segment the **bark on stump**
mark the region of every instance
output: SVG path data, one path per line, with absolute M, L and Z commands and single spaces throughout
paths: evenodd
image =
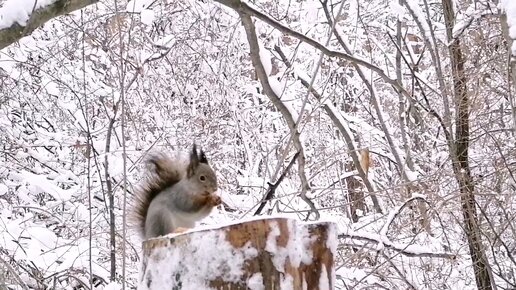
M 184 289 L 188 290 L 203 289 L 238 290 L 242 289 L 261 290 L 300 290 L 304 289 L 317 290 L 333 289 L 335 284 L 334 259 L 337 242 L 336 226 L 331 223 L 306 224 L 285 218 L 269 218 L 225 226 L 220 228 L 203 230 L 177 235 L 171 235 L 143 241 L 143 263 L 138 289 Z

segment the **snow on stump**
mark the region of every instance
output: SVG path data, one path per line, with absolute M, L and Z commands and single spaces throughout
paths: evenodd
M 138 289 L 186 289 L 263 290 L 281 289 L 286 290 L 300 290 L 304 289 L 317 290 L 333 289 L 335 284 L 334 259 L 337 243 L 336 225 L 328 222 L 305 224 L 288 218 L 271 218 L 250 221 L 226 226 L 220 228 L 195 231 L 179 235 L 170 235 L 143 241 L 143 262 Z

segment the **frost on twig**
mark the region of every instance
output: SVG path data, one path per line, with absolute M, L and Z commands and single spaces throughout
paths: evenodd
M 390 249 L 410 257 L 422 257 L 439 258 L 456 259 L 456 255 L 452 253 L 443 251 L 432 251 L 427 248 L 429 247 L 410 244 L 404 244 L 391 241 L 387 235 L 389 227 L 400 214 L 404 208 L 408 207 L 413 201 L 427 202 L 424 196 L 418 195 L 414 195 L 408 199 L 401 205 L 390 211 L 386 221 L 381 229 L 379 234 L 375 234 L 363 232 L 357 232 L 348 230 L 338 235 L 343 245 L 354 247 L 362 247 L 377 251 L 381 251 L 384 249 Z

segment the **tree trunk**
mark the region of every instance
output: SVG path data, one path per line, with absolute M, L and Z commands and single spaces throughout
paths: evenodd
M 516 102 L 514 101 L 514 97 L 516 89 L 516 53 L 513 52 L 513 47 L 514 39 L 510 36 L 509 31 L 509 26 L 507 20 L 507 13 L 502 13 L 500 17 L 500 21 L 501 25 L 502 33 L 507 42 L 508 49 L 509 65 L 509 72 L 510 80 L 512 81 L 512 85 L 509 86 L 509 99 L 510 103 L 513 122 L 513 129 L 516 133 Z
M 454 148 L 450 148 L 450 153 L 453 164 L 454 173 L 460 189 L 465 232 L 468 240 L 469 249 L 474 269 L 475 278 L 478 289 L 485 290 L 492 289 L 493 282 L 490 274 L 488 261 L 485 255 L 483 248 L 476 206 L 474 185 L 470 170 L 468 154 L 469 146 L 469 97 L 467 89 L 467 80 L 464 68 L 465 60 L 462 52 L 459 38 L 453 38 L 452 31 L 455 21 L 453 8 L 453 4 L 451 0 L 443 0 L 443 10 L 448 40 L 450 44 L 449 49 L 452 70 L 453 88 L 456 113 L 455 128 L 456 126 Z
M 270 290 L 275 289 L 314 290 L 335 288 L 334 257 L 337 243 L 336 226 L 330 223 L 303 224 L 291 219 L 279 218 L 271 218 L 251 221 L 218 228 L 147 240 L 143 244 L 143 265 L 138 289 L 221 289 L 228 290 L 259 289 Z

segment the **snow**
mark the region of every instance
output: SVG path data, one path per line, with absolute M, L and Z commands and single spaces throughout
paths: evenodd
M 270 76 L 272 69 L 272 64 L 271 60 L 272 58 L 270 53 L 260 42 L 259 47 L 259 54 L 261 62 L 268 77 L 269 76 Z M 278 96 L 280 95 L 279 93 Z
M 72 195 L 72 190 L 66 190 L 62 189 L 48 180 L 46 176 L 34 174 L 27 171 L 23 171 L 17 176 L 22 180 L 28 184 L 31 191 L 35 193 L 40 192 L 45 192 L 51 195 L 55 199 L 59 201 L 69 201 Z
M 470 25 L 473 18 L 468 18 L 470 19 L 465 19 L 458 21 L 457 22 L 454 26 L 452 32 L 452 37 L 455 38 L 461 35 L 468 26 Z
M 149 9 L 147 9 L 153 2 L 154 1 L 144 0 L 133 0 L 129 1 L 126 7 L 126 11 L 129 12 L 136 13 L 140 13 L 140 19 L 143 24 L 148 25 L 152 25 L 153 22 L 155 18 L 155 14 L 153 10 Z
M 179 234 L 169 234 L 166 239 L 160 238 L 155 239 L 168 243 L 180 243 L 180 246 L 169 247 L 161 245 L 157 248 L 153 248 L 152 256 L 147 257 L 154 262 L 148 263 L 139 289 L 149 289 L 162 285 L 172 286 L 178 283 L 171 278 L 176 274 L 181 276 L 181 283 L 193 288 L 208 289 L 205 282 L 218 278 L 228 282 L 241 282 L 244 275 L 244 266 L 247 260 L 254 258 L 258 255 L 257 249 L 251 246 L 249 242 L 241 248 L 234 248 L 226 239 L 226 231 L 212 231 L 226 226 L 220 224 L 215 227 L 201 227 Z M 271 253 L 273 265 L 278 271 L 285 274 L 280 283 L 283 289 L 293 289 L 293 278 L 285 271 L 292 267 L 296 268 L 302 264 L 309 265 L 313 262 L 311 247 L 316 241 L 315 236 L 310 238 L 309 227 L 300 225 L 309 225 L 314 223 L 304 223 L 290 218 L 286 220 L 288 232 L 288 241 L 284 244 L 278 244 L 278 238 L 281 233 L 276 217 L 253 217 L 246 221 L 261 220 L 269 220 L 270 231 L 264 249 Z M 258 273 L 248 278 L 246 282 L 250 290 L 264 290 L 263 276 Z M 336 254 L 336 235 L 336 225 L 329 223 L 328 240 L 332 253 Z M 175 241 L 174 237 L 186 234 L 189 233 L 189 241 L 179 240 Z M 329 275 L 325 274 L 324 280 L 319 282 L 328 285 Z M 152 283 L 145 286 L 147 279 L 152 279 Z M 238 225 L 244 221 L 228 223 Z M 193 253 L 185 257 L 185 253 Z
M 297 267 L 302 263 L 307 265 L 312 263 L 312 252 L 307 249 L 310 249 L 310 244 L 314 242 L 314 238 L 310 238 L 310 235 L 306 227 L 299 227 L 295 225 L 295 220 L 289 219 L 287 223 L 290 235 L 286 247 L 277 244 L 277 237 L 281 234 L 277 222 L 270 222 L 271 230 L 267 239 L 265 250 L 273 254 L 272 259 L 274 265 L 278 271 L 284 270 L 287 259 L 293 267 Z
M 423 255 L 439 257 L 451 257 L 456 256 L 452 253 L 441 250 L 442 246 L 437 244 L 427 245 L 426 246 L 413 244 L 401 243 L 392 241 L 384 234 L 376 234 L 364 231 L 354 231 L 350 229 L 346 229 L 340 232 L 340 234 L 346 245 L 353 245 L 357 247 L 365 246 L 369 243 L 373 242 L 374 246 L 369 245 L 368 247 L 379 251 L 388 248 L 396 250 L 397 252 L 406 253 L 412 255 Z
M 121 285 L 116 282 L 109 282 L 104 288 L 103 290 L 118 290 L 122 289 Z
M 0 245 L 12 268 L 7 272 L 22 275 L 23 284 L 34 282 L 33 274 L 46 278 L 39 287 L 49 287 L 54 276 L 58 284 L 54 289 L 73 289 L 75 284 L 60 279 L 71 274 L 79 281 L 88 283 L 89 259 L 94 263 L 94 273 L 109 282 L 109 242 L 104 191 L 103 164 L 107 118 L 113 115 L 113 105 L 119 98 L 120 46 L 113 20 L 112 3 L 98 3 L 96 7 L 52 21 L 0 55 L 0 74 L 3 90 L 0 99 L 0 143 L 4 144 L 0 169 Z M 120 7 L 142 21 L 130 22 L 125 32 L 123 57 L 128 61 L 126 81 L 136 77 L 136 81 L 126 92 L 127 108 L 131 116 L 127 136 L 129 185 L 136 185 L 141 172 L 135 165 L 142 152 L 155 144 L 163 149 L 185 144 L 195 138 L 218 154 L 213 163 L 221 177 L 221 185 L 235 212 L 215 211 L 205 222 L 218 227 L 242 216 L 250 215 L 266 189 L 289 132 L 282 117 L 263 94 L 255 93 L 259 83 L 254 80 L 245 33 L 235 12 L 211 1 L 184 2 L 128 0 Z M 425 232 L 414 235 L 404 226 L 408 213 L 394 217 L 404 199 L 396 189 L 403 185 L 394 169 L 391 151 L 402 147 L 396 109 L 398 96 L 391 86 L 368 72 L 377 89 L 396 146 L 389 148 L 378 122 L 370 113 L 371 103 L 361 81 L 347 61 L 328 56 L 314 84 L 335 114 L 354 140 L 353 147 L 372 146 L 378 154 L 372 180 L 386 215 L 374 214 L 367 194 L 364 210 L 356 210 L 361 219 L 354 224 L 346 214 L 349 210 L 348 191 L 344 181 L 339 189 L 323 189 L 335 181 L 357 173 L 347 166 L 349 155 L 345 142 L 319 103 L 310 95 L 308 107 L 315 107 L 302 122 L 302 138 L 307 154 L 306 164 L 317 207 L 341 226 L 329 236 L 344 232 L 348 237 L 328 239 L 327 244 L 336 257 L 335 266 L 343 281 L 337 289 L 404 288 L 403 281 L 397 277 L 396 268 L 419 289 L 474 287 L 473 269 L 460 223 L 460 205 L 443 134 L 435 129 L 436 122 L 421 110 L 404 116 L 411 119 L 420 113 L 425 126 L 411 126 L 411 135 L 419 139 L 408 143 L 414 157 L 414 171 L 406 171 L 409 180 L 424 182 L 420 191 L 411 198 L 426 198 L 420 193 L 428 193 L 432 231 L 435 241 L 428 238 Z M 421 1 L 412 0 L 402 8 L 396 1 L 344 1 L 346 14 L 336 20 L 337 30 L 357 56 L 381 67 L 390 76 L 394 75 L 394 51 L 375 52 L 365 57 L 363 47 L 366 38 L 379 47 L 393 47 L 386 34 L 393 29 L 378 25 L 396 18 L 404 20 L 403 33 L 418 33 L 408 12 L 409 7 L 417 9 L 418 20 L 425 26 L 427 16 Z M 255 18 L 261 50 L 260 56 L 268 74 L 277 68 L 283 73 L 270 77 L 271 85 L 297 120 L 305 89 L 295 77 L 310 81 L 314 57 L 319 51 Z M 293 29 L 323 42 L 328 24 L 318 1 L 262 1 L 252 6 Z M 274 211 L 288 210 L 294 216 L 306 206 L 298 199 L 299 183 L 296 164 L 276 192 Z M 471 151 L 486 150 L 471 158 L 473 174 L 500 171 L 492 164 L 515 143 L 500 137 L 501 154 L 493 154 L 490 145 L 480 138 L 472 141 Z M 121 188 L 120 121 L 117 117 L 112 153 L 108 155 L 112 177 L 116 181 L 115 210 L 117 234 L 121 234 L 123 197 Z M 0 0 L 0 27 L 26 22 L 36 0 Z M 501 179 L 499 195 L 492 195 L 492 180 L 502 173 L 477 178 L 487 197 L 494 196 L 505 202 L 498 208 L 486 204 L 486 214 L 501 210 L 514 211 L 510 190 L 515 184 L 512 179 Z M 442 99 L 434 99 L 440 87 L 426 50 L 417 76 L 423 79 L 425 91 L 437 110 L 442 110 Z M 132 286 L 137 284 L 140 244 L 133 235 L 128 235 L 126 255 L 128 261 L 126 277 L 117 276 Z M 85 164 L 86 120 L 90 125 L 99 165 L 92 164 L 90 175 Z M 500 0 L 500 8 L 507 12 L 510 36 L 516 38 L 516 0 Z M 439 44 L 444 38 L 441 10 L 428 10 Z M 296 247 L 281 249 L 272 231 L 268 238 L 270 250 L 282 250 L 278 264 L 287 263 L 287 254 Z M 252 290 L 262 290 L 265 277 L 258 273 L 241 282 Z M 477 92 L 489 99 L 501 99 L 494 108 L 507 109 L 505 99 L 480 85 Z M 417 254 L 456 253 L 458 258 L 452 262 L 440 257 L 410 257 L 399 252 Z M 288 69 L 274 55 L 274 44 L 279 44 L 294 67 Z M 181 101 L 184 95 L 191 96 L 200 115 L 190 118 L 192 108 Z M 489 32 L 493 31 L 492 11 L 478 21 Z M 496 88 L 506 87 L 507 79 L 491 75 L 490 84 Z M 466 27 L 467 22 L 460 19 L 465 9 L 458 11 L 454 34 Z M 496 72 L 497 62 L 480 62 L 480 71 Z M 502 268 L 506 258 L 495 250 L 487 253 L 491 261 L 499 261 Z M 386 256 L 378 255 L 378 264 L 372 265 L 362 257 L 375 257 L 374 249 L 383 249 Z M 103 282 L 96 289 L 120 289 L 119 284 Z M 90 213 L 94 220 L 90 227 L 94 235 L 91 246 L 87 239 Z M 87 178 L 91 179 L 92 207 L 88 206 Z M 333 51 L 344 51 L 335 40 L 325 47 Z M 83 46 L 85 54 L 86 86 L 82 86 Z M 348 100 L 356 110 L 345 113 L 342 107 Z M 122 249 L 117 246 L 117 268 L 121 266 Z M 491 121 L 494 140 L 500 125 Z M 482 118 L 472 119 L 472 126 L 479 129 Z M 411 75 L 403 65 L 404 81 Z M 293 278 L 287 275 L 282 283 L 286 286 Z M 38 0 L 37 7 L 54 1 Z M 475 35 L 461 34 L 465 38 L 474 40 Z M 444 54 L 441 62 L 449 63 L 448 55 Z M 367 33 L 366 27 L 375 28 L 375 33 Z M 87 255 L 90 248 L 94 250 L 91 260 Z M 505 219 L 497 217 L 495 227 Z M 83 43 L 82 31 L 89 33 Z M 394 219 L 392 227 L 383 226 Z M 22 265 L 30 265 L 29 274 Z M 207 63 L 214 71 L 207 73 Z M 417 101 L 422 92 L 415 91 Z M 165 57 L 151 61 L 166 52 Z M 85 21 L 82 29 L 80 14 Z
M 271 253 L 275 253 L 278 252 L 277 249 L 277 245 L 276 241 L 280 234 L 280 230 L 278 225 L 277 222 L 270 222 L 269 224 L 271 228 L 270 232 L 267 238 L 265 250 Z M 277 270 L 278 269 L 283 269 L 285 260 L 286 257 L 284 255 L 280 256 L 279 254 L 273 257 L 273 263 Z
M 89 220 L 89 212 L 87 207 L 83 204 L 78 204 L 76 207 L 74 214 L 76 220 L 79 221 L 88 222 Z
M 8 191 L 8 187 L 4 184 L 0 184 L 0 196 L 1 196 L 7 193 Z
M 136 13 L 141 12 L 147 8 L 152 4 L 153 0 L 132 0 L 130 1 L 129 1 L 126 7 L 126 11 L 129 12 L 134 12 Z
M 154 12 L 153 10 L 148 9 L 144 9 L 140 12 L 141 22 L 147 25 L 152 25 L 153 22 L 155 17 Z
M 418 180 L 419 176 L 418 172 L 410 170 L 409 168 L 405 168 L 405 172 L 407 177 L 409 181 L 413 182 Z
M 298 66 L 296 65 L 293 70 L 294 76 L 295 78 L 299 78 L 305 80 L 307 83 L 311 79 L 305 71 Z
M 35 220 L 35 216 L 30 212 L 20 219 L 19 219 L 3 210 L 0 214 L 0 224 L 4 226 L 0 229 L 0 247 L 12 255 L 12 257 L 20 261 L 26 261 L 39 268 L 43 275 L 56 272 L 67 271 L 73 268 L 82 266 L 87 267 L 89 258 L 87 253 L 90 246 L 88 239 L 81 238 L 72 240 L 68 240 L 55 234 L 52 227 L 32 223 L 31 220 Z M 94 265 L 94 273 L 100 277 L 109 277 L 109 273 L 99 265 Z M 99 250 L 96 246 L 92 250 L 92 258 L 97 259 Z
M 514 40 L 516 40 L 516 1 L 512 0 L 501 0 L 500 4 L 502 8 L 505 12 L 507 16 L 507 22 L 509 29 L 509 36 Z M 516 56 L 516 41 L 513 41 L 512 47 L 511 48 L 513 57 L 514 56 Z
M 421 25 L 423 30 L 422 32 L 425 36 L 425 37 L 429 39 L 431 38 L 430 27 L 429 27 L 424 14 L 419 5 L 418 1 L 414 0 L 406 0 L 407 6 L 407 8 L 411 10 L 414 14 L 417 19 L 417 20 Z
M 337 230 L 337 225 L 333 222 L 328 221 L 329 225 L 328 232 L 327 246 L 331 251 L 334 257 L 337 257 L 338 236 L 337 234 L 338 228 Z M 324 221 L 319 221 L 322 222 Z
M 251 290 L 265 290 L 265 287 L 263 283 L 263 277 L 261 273 L 255 273 L 248 279 L 247 283 L 247 287 Z
M 286 84 L 283 80 L 283 82 L 277 79 L 277 77 L 269 77 L 268 80 L 271 87 L 275 94 L 279 97 L 281 97 L 283 94 L 285 90 Z M 291 114 L 296 114 L 294 109 L 292 108 L 290 108 Z M 285 105 L 287 105 L 287 103 L 292 103 L 290 102 L 285 102 Z M 292 105 L 290 104 L 289 106 L 291 107 Z
M 44 227 L 29 227 L 23 235 L 27 235 L 32 238 L 28 241 L 28 245 L 25 247 L 27 256 L 31 258 L 31 261 L 39 267 L 44 269 L 49 267 L 55 262 L 56 258 L 53 252 L 48 250 L 55 248 L 58 243 L 58 239 L 55 233 Z
M 322 268 L 319 278 L 320 276 L 319 283 L 319 290 L 334 290 L 329 288 L 330 286 L 328 278 L 328 273 L 325 265 L 323 264 L 322 263 Z
M 294 290 L 293 278 L 289 273 L 285 273 L 280 279 L 281 279 L 280 284 L 280 289 L 285 290 Z
M 6 0 L 0 10 L 0 29 L 3 29 L 12 26 L 15 22 L 22 26 L 25 26 L 30 17 L 32 11 L 49 5 L 57 1 L 55 0 Z
M 391 13 L 397 17 L 397 19 L 402 20 L 403 20 L 404 15 L 406 12 L 403 6 L 402 6 L 396 1 L 390 1 L 389 5 L 391 10 Z
M 166 247 L 154 249 L 152 256 L 148 258 L 155 260 L 154 263 L 150 263 L 144 273 L 144 277 L 138 289 L 157 289 L 159 285 L 177 285 L 181 283 L 188 285 L 194 289 L 207 289 L 206 281 L 221 277 L 224 281 L 233 282 L 239 282 L 244 272 L 245 261 L 254 257 L 258 254 L 256 249 L 251 247 L 249 243 L 240 248 L 234 248 L 226 239 L 224 231 L 203 231 L 191 233 L 191 238 L 189 242 L 180 247 Z M 181 282 L 176 281 L 176 275 L 172 274 L 175 273 L 181 277 Z M 196 253 L 184 258 L 183 253 Z M 184 269 L 184 271 L 178 273 L 173 269 Z M 148 279 L 152 279 L 152 283 L 146 283 Z M 168 243 L 174 240 L 168 239 Z M 190 260 L 183 260 L 187 258 Z

